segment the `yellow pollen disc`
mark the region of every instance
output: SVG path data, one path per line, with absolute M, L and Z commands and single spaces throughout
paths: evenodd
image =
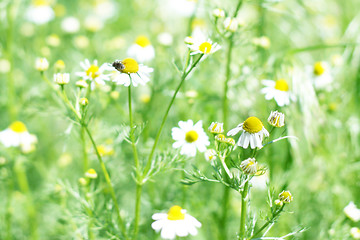
M 185 136 L 185 140 L 189 143 L 195 142 L 198 138 L 198 134 L 195 130 L 191 130 L 187 132 Z
M 149 46 L 150 44 L 151 46 L 151 43 L 147 37 L 142 35 L 141 35 L 137 37 L 135 41 L 136 44 L 144 48 L 145 47 Z
M 275 89 L 282 91 L 288 91 L 289 89 L 289 87 L 286 81 L 287 80 L 281 79 L 280 79 L 276 81 L 275 84 Z
M 25 124 L 19 121 L 16 121 L 12 123 L 9 127 L 11 130 L 17 133 L 22 133 L 27 131 L 27 129 L 25 125 L 23 125 Z
M 185 218 L 185 214 L 181 212 L 182 208 L 180 206 L 174 205 L 176 206 L 171 207 L 168 213 L 168 217 L 166 217 L 170 220 L 183 220 Z
M 139 65 L 138 65 L 137 61 L 132 58 L 127 58 L 120 62 L 124 65 L 124 69 L 120 71 L 122 71 L 124 73 L 137 73 L 139 69 Z
M 205 54 L 206 54 L 210 53 L 212 46 L 212 44 L 208 42 L 204 42 L 199 46 L 199 50 Z
M 93 169 L 89 169 L 87 172 L 87 173 L 92 175 L 96 174 L 96 171 Z
M 316 62 L 314 65 L 314 74 L 318 76 L 322 75 L 325 71 L 325 69 L 322 63 L 320 62 Z
M 256 117 L 250 117 L 244 121 L 243 125 L 243 129 L 248 132 L 251 133 L 256 133 L 261 131 L 263 127 L 263 125 L 261 121 Z
M 93 79 L 94 79 L 99 76 L 98 70 L 99 72 L 99 67 L 95 65 L 91 65 L 86 72 L 87 76 L 89 76 Z
M 34 6 L 48 6 L 49 5 L 49 1 L 45 0 L 34 0 L 33 3 Z

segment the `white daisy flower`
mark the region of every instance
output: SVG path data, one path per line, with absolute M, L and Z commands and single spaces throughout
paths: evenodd
M 193 44 L 188 46 L 191 50 L 192 51 L 191 55 L 202 54 L 203 54 L 206 56 L 214 53 L 220 49 L 221 47 L 219 44 L 215 43 L 214 43 L 209 39 L 205 41 L 198 39 L 195 38 Z
M 201 228 L 201 223 L 196 219 L 190 215 L 186 213 L 186 210 L 179 207 L 181 206 L 176 206 L 171 207 L 168 213 L 156 213 L 152 215 L 152 219 L 156 221 L 152 223 L 151 227 L 157 232 L 161 231 L 161 239 L 174 239 L 178 236 L 179 237 L 185 237 L 189 235 L 197 235 L 198 232 L 197 228 Z
M 46 71 L 49 67 L 49 63 L 46 58 L 36 58 L 35 65 L 36 70 L 41 71 L 41 72 Z
M 269 124 L 275 127 L 277 127 L 279 128 L 284 126 L 285 124 L 285 115 L 283 113 L 276 111 L 271 111 L 270 116 L 269 114 L 268 120 L 267 120 Z
M 20 148 L 24 153 L 28 153 L 34 150 L 35 149 L 35 145 L 37 142 L 37 137 L 34 135 L 29 133 L 26 128 L 25 124 L 19 121 L 15 121 L 6 129 L 0 132 L 0 141 L 4 146 L 8 148 L 11 147 L 20 147 Z
M 360 229 L 356 227 L 352 227 L 350 230 L 350 235 L 355 239 L 360 239 Z
M 244 148 L 245 149 L 249 147 L 250 144 L 251 149 L 259 148 L 260 149 L 263 147 L 262 142 L 264 136 L 268 137 L 269 133 L 265 128 L 262 122 L 256 117 L 248 117 L 244 122 L 240 124 L 235 128 L 231 130 L 226 134 L 229 136 L 233 136 L 237 134 L 241 131 L 242 131 L 242 133 L 237 143 L 237 145 Z
M 209 149 L 207 150 L 206 150 L 204 155 L 206 160 L 208 161 L 215 160 L 217 156 L 217 152 L 213 149 Z
M 249 158 L 241 162 L 240 166 L 244 173 L 248 174 L 252 174 L 252 175 L 256 173 L 257 171 L 257 163 L 255 159 L 256 158 Z
M 118 70 L 112 72 L 112 81 L 119 85 L 123 85 L 127 87 L 131 84 L 136 88 L 139 84 L 144 85 L 149 81 L 150 81 L 150 73 L 153 72 L 153 69 L 141 64 L 138 64 L 136 60 L 132 58 L 127 58 L 123 60 L 115 60 L 113 64 L 112 65 L 114 71 L 114 69 Z
M 173 143 L 173 148 L 181 148 L 180 153 L 182 155 L 186 155 L 192 157 L 196 155 L 196 151 L 205 152 L 207 147 L 210 143 L 208 137 L 204 131 L 202 125 L 202 120 L 198 121 L 194 126 L 192 119 L 187 121 L 179 121 L 178 125 L 180 128 L 176 127 L 172 128 L 172 138 L 177 142 Z
M 102 64 L 99 68 L 98 63 L 99 62 L 95 59 L 91 65 L 90 61 L 86 58 L 84 62 L 80 62 L 80 66 L 82 67 L 84 71 L 82 72 L 76 72 L 76 75 L 83 78 L 83 80 L 90 80 L 91 82 L 91 89 L 93 89 L 98 85 L 105 85 L 105 81 L 111 80 L 109 74 L 104 74 L 104 70 L 105 71 L 110 69 L 107 63 Z
M 50 6 L 50 2 L 46 0 L 34 0 L 33 2 L 26 11 L 25 15 L 27 19 L 28 20 L 36 24 L 41 25 L 46 23 L 52 20 L 55 16 L 53 9 Z
M 261 89 L 261 93 L 265 94 L 265 99 L 268 100 L 274 99 L 276 101 L 277 105 L 281 107 L 290 104 L 290 99 L 293 100 L 295 99 L 289 90 L 289 86 L 285 79 L 279 79 L 275 81 L 271 80 L 262 80 L 262 82 L 265 86 L 265 88 Z
M 307 66 L 306 71 L 307 75 L 311 78 L 315 88 L 316 89 L 322 89 L 331 90 L 331 86 L 329 85 L 333 82 L 333 78 L 331 73 L 329 64 L 325 62 L 321 62 L 317 62 L 312 66 Z
M 68 73 L 57 73 L 55 74 L 54 75 L 54 82 L 59 85 L 65 85 L 69 83 L 70 81 L 70 74 Z
M 359 210 L 353 202 L 351 202 L 343 209 L 345 210 L 343 210 L 346 216 L 352 220 L 352 221 L 357 222 L 360 220 L 360 208 Z
M 155 55 L 155 50 L 150 41 L 146 36 L 141 35 L 136 38 L 135 43 L 131 45 L 127 52 L 127 54 L 135 59 L 140 62 L 146 62 L 151 60 L 154 59 Z

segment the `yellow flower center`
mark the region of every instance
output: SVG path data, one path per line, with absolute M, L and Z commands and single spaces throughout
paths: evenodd
M 25 125 L 23 125 L 25 124 L 19 121 L 16 121 L 12 123 L 9 127 L 11 130 L 17 133 L 22 133 L 27 131 L 27 129 Z
M 124 69 L 120 71 L 122 71 L 124 73 L 137 73 L 139 69 L 139 65 L 138 65 L 137 61 L 132 58 L 127 58 L 120 62 L 124 65 Z
M 289 89 L 289 87 L 286 81 L 287 80 L 281 79 L 280 79 L 276 81 L 275 84 L 275 89 L 282 91 L 288 91 Z
M 195 142 L 198 138 L 198 134 L 195 130 L 191 130 L 187 132 L 185 136 L 185 140 L 189 143 Z
M 263 127 L 263 125 L 261 121 L 256 117 L 250 117 L 244 121 L 243 125 L 243 129 L 248 132 L 251 133 L 256 133 L 261 131 Z
M 86 172 L 89 174 L 93 175 L 97 174 L 95 170 L 94 169 L 90 169 Z
M 168 217 L 166 217 L 170 220 L 183 220 L 185 218 L 185 214 L 181 212 L 182 208 L 180 206 L 174 205 L 176 206 L 171 207 L 168 213 Z
M 199 50 L 205 54 L 206 54 L 210 53 L 212 46 L 212 44 L 208 42 L 203 42 L 201 45 L 200 43 Z
M 95 65 L 91 65 L 86 72 L 87 76 L 89 76 L 93 79 L 94 79 L 100 75 L 98 72 L 99 71 L 99 67 Z
M 144 48 L 145 47 L 149 46 L 150 44 L 151 46 L 151 43 L 147 37 L 142 35 L 140 36 L 138 36 L 135 41 L 136 44 Z
M 45 0 L 34 0 L 33 3 L 34 6 L 48 6 L 49 5 L 49 1 Z
M 325 69 L 322 63 L 320 62 L 316 62 L 314 65 L 314 71 L 313 69 L 314 74 L 318 76 L 322 75 L 325 71 Z

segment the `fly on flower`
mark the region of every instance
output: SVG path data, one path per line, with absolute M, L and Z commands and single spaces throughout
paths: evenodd
M 127 87 L 131 84 L 136 88 L 139 84 L 144 85 L 149 81 L 150 81 L 150 75 L 153 71 L 153 69 L 144 65 L 138 63 L 135 59 L 131 58 L 127 58 L 123 60 L 115 60 L 111 65 L 114 69 L 118 70 L 113 72 L 112 81 L 119 85 L 123 85 Z

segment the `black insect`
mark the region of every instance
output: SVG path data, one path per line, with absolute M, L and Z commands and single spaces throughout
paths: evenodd
M 119 60 L 115 60 L 112 64 L 113 67 L 119 71 L 121 71 L 125 69 L 125 65 Z

